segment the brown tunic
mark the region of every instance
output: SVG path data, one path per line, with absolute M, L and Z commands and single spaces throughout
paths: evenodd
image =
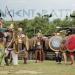
M 43 49 L 43 39 L 42 38 L 38 38 L 37 36 L 36 43 L 36 50 L 40 50 Z

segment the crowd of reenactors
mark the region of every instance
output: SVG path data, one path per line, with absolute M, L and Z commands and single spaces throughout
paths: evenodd
M 5 62 L 6 65 L 9 65 L 9 63 L 13 63 L 15 65 L 19 64 L 18 63 L 18 55 L 19 53 L 23 53 L 24 55 L 24 57 L 22 57 L 24 61 L 24 63 L 27 63 L 28 51 L 27 52 L 28 48 L 28 38 L 23 32 L 22 28 L 19 27 L 17 30 L 14 30 L 14 25 L 12 24 L 7 28 L 3 28 L 3 22 L 1 18 L 0 20 L 0 64 L 2 64 L 2 62 Z M 10 62 L 9 60 L 10 58 Z
M 29 39 L 27 35 L 25 34 L 24 33 L 22 28 L 20 27 L 18 27 L 16 31 L 14 28 L 15 27 L 14 24 L 12 24 L 8 27 L 7 28 L 3 28 L 3 21 L 4 20 L 0 19 L 0 65 L 4 63 L 7 65 L 11 64 L 16 65 L 18 65 L 18 57 L 21 52 L 23 55 L 24 56 L 21 56 L 24 61 L 24 64 L 28 64 L 27 63 L 29 52 L 29 51 L 33 46 L 35 53 L 35 60 L 36 64 L 38 62 L 43 62 L 45 58 L 44 46 L 45 46 L 49 47 L 48 46 L 49 41 L 50 41 L 48 37 L 43 36 L 43 35 L 39 29 L 39 32 L 36 34 L 37 35 Z M 54 33 L 53 37 L 54 36 L 51 41 L 51 44 L 49 45 L 51 49 L 55 52 L 56 60 L 57 63 L 61 63 L 62 57 L 63 54 L 65 65 L 67 61 L 66 50 L 65 42 L 67 38 L 67 37 L 65 38 L 65 36 L 59 34 L 62 34 L 60 33 Z M 71 62 L 72 65 L 74 62 L 74 57 L 73 52 L 70 52 Z M 62 36 L 64 39 L 61 43 L 61 45 L 59 45 L 60 43 L 59 43 L 61 39 L 57 36 Z M 54 47 L 53 49 L 51 45 L 55 46 Z M 60 48 L 56 48 L 59 46 L 60 46 Z M 54 41 L 54 42 L 52 41 L 53 39 Z M 58 39 L 58 43 L 57 41 Z M 10 62 L 9 60 L 10 58 Z

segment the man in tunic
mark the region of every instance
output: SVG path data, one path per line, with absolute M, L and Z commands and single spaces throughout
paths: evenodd
M 13 30 L 14 26 L 15 25 L 11 24 L 8 29 L 9 30 L 5 30 L 7 31 L 3 34 L 5 34 L 6 42 L 5 44 L 6 48 L 5 53 L 6 51 L 5 62 L 8 67 L 9 64 L 8 59 L 10 59 L 10 63 L 12 63 L 12 58 L 13 46 L 13 40 L 12 42 L 13 38 Z
M 35 45 L 36 48 L 35 53 L 36 63 L 37 63 L 39 59 L 39 62 L 42 62 L 44 60 L 44 56 L 43 45 L 43 36 L 40 31 L 37 33 L 36 41 L 35 39 L 36 44 Z
M 18 28 L 17 41 L 18 39 L 18 47 L 19 55 L 22 54 L 24 55 L 20 56 L 20 58 L 21 56 L 24 61 L 24 64 L 27 64 L 28 55 L 28 51 L 29 47 L 28 39 L 27 35 L 24 34 L 22 28 Z
M 6 51 L 4 52 L 6 52 L 5 61 L 6 65 L 9 65 L 8 59 L 10 59 L 10 63 L 13 63 L 13 65 L 18 65 L 18 53 L 17 55 L 15 40 L 16 42 L 15 35 L 14 26 L 15 25 L 11 24 L 5 34 L 6 36 L 6 45 L 5 43 L 6 47 Z
M 62 58 L 62 54 L 60 50 L 60 49 L 57 51 L 55 51 L 55 58 L 57 63 L 61 63 Z M 55 36 L 60 36 L 60 33 L 55 33 Z M 57 41 L 56 45 L 59 45 Z

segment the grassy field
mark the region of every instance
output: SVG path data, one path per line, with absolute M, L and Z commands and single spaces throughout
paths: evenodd
M 0 67 L 0 75 L 75 75 L 75 66 L 73 65 L 65 65 L 62 61 L 62 64 L 58 64 L 54 61 L 45 61 L 42 63 L 36 63 L 33 61 L 28 61 L 28 64 L 22 64 L 22 62 L 19 62 L 21 63 L 17 66 L 4 66 Z

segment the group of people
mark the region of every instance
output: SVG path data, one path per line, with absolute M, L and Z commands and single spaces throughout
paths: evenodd
M 18 27 L 20 28 L 17 28 L 17 30 L 14 29 L 14 25 L 12 24 L 7 28 L 3 28 L 3 23 L 1 18 L 0 20 L 0 65 L 4 63 L 7 65 L 14 63 L 12 64 L 14 65 L 18 65 L 18 57 L 20 53 L 24 54 L 25 55 L 21 58 L 24 60 L 24 64 L 28 63 L 27 62 L 28 54 L 28 38 L 23 32 L 22 28 Z
M 67 61 L 70 57 L 71 63 L 68 64 L 72 64 L 70 65 L 74 64 L 74 55 L 75 49 L 74 51 L 75 47 L 75 44 L 74 46 L 75 42 L 75 35 L 71 35 L 73 34 L 70 32 L 68 33 L 67 34 L 67 35 L 63 37 L 63 36 L 60 35 L 60 33 L 56 33 L 56 36 L 61 36 L 62 37 L 62 41 L 61 41 L 59 50 L 57 51 L 55 51 L 56 61 L 57 63 L 61 63 L 63 57 L 63 59 L 65 64 L 67 64 Z M 59 43 L 59 42 L 58 41 L 58 43 Z
M 7 28 L 3 28 L 3 22 L 0 18 L 0 65 L 5 62 L 6 65 L 13 64 L 14 65 L 18 65 L 18 58 L 20 53 L 24 54 L 22 55 L 24 56 L 21 56 L 24 61 L 24 64 L 27 64 L 28 54 L 29 46 L 30 42 L 29 44 L 29 40 L 27 36 L 27 35 L 24 34 L 22 28 L 19 27 L 19 29 L 18 27 L 16 31 L 15 28 L 14 24 L 12 24 Z M 45 40 L 43 37 L 43 34 L 42 36 L 41 31 L 39 31 L 36 36 L 35 38 L 34 36 L 35 40 L 33 41 L 33 45 L 35 48 L 35 57 L 36 63 L 39 62 L 43 62 L 43 61 L 45 58 L 44 45 L 43 44 Z M 59 51 L 55 51 L 56 57 L 56 62 L 59 62 L 60 63 L 62 59 L 62 54 L 63 54 L 65 65 L 67 61 L 66 51 L 67 47 L 66 49 L 65 42 L 67 40 L 63 40 L 60 47 Z M 72 65 L 74 62 L 74 57 L 73 52 L 70 52 L 71 62 Z M 58 34 L 57 36 L 59 36 Z M 10 58 L 10 62 L 9 60 Z
M 16 30 L 14 24 L 12 24 L 7 28 L 3 28 L 3 23 L 1 19 L 0 20 L 0 66 L 3 62 L 4 63 L 7 65 L 13 64 L 14 65 L 18 65 L 18 60 L 20 54 L 22 54 L 22 56 L 20 56 L 24 61 L 24 64 L 27 64 L 28 55 L 29 45 L 30 41 L 29 43 L 29 39 L 26 34 L 23 33 L 23 29 L 20 27 L 19 26 Z M 43 43 L 44 38 L 43 40 L 42 35 L 39 31 L 36 36 L 37 36 L 35 40 L 33 42 L 35 43 L 33 44 L 35 48 L 35 57 L 36 61 L 35 61 L 37 64 L 38 60 L 42 62 L 44 59 Z

